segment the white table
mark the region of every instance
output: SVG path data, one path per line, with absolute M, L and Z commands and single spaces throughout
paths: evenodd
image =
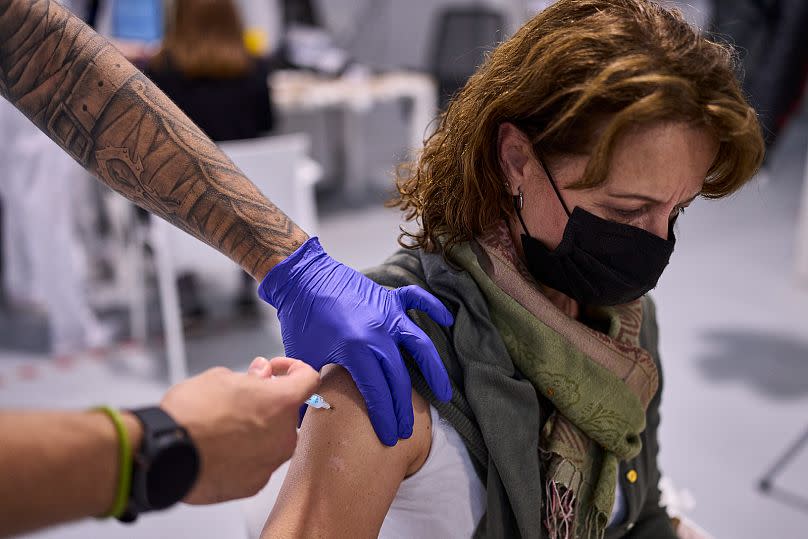
M 432 78 L 426 74 L 414 72 L 392 72 L 378 75 L 364 74 L 349 75 L 338 78 L 326 78 L 308 72 L 294 71 L 276 71 L 270 77 L 273 105 L 280 115 L 336 108 L 344 112 L 341 130 L 345 142 L 344 168 L 346 196 L 350 199 L 361 199 L 369 187 L 371 180 L 367 172 L 367 156 L 364 150 L 363 118 L 376 104 L 405 100 L 411 101 L 412 107 L 409 117 L 408 148 L 411 152 L 419 150 L 437 113 L 437 87 Z

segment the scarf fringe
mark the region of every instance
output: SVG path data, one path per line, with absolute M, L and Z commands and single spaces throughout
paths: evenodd
M 562 484 L 555 481 L 547 481 L 545 491 L 546 508 L 545 521 L 545 526 L 549 535 L 549 539 L 575 539 L 574 533 L 575 523 L 575 513 L 576 499 L 572 490 L 568 489 Z
M 555 481 L 547 481 L 545 489 L 546 510 L 544 524 L 548 534 L 548 539 L 605 539 L 606 525 L 608 518 L 603 512 L 593 507 L 588 513 L 585 519 L 584 534 L 580 536 L 576 534 L 576 516 L 578 501 L 573 490 L 566 488 L 562 483 Z
M 606 525 L 608 518 L 603 512 L 599 511 L 593 507 L 587 516 L 586 520 L 585 533 L 584 537 L 588 539 L 605 539 Z

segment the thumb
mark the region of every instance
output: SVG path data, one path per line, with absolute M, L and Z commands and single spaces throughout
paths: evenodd
M 304 362 L 297 360 L 291 360 L 291 363 L 287 367 L 285 376 L 275 378 L 271 381 L 276 385 L 282 386 L 296 402 L 298 404 L 302 403 L 312 395 L 316 390 L 320 382 L 320 378 L 319 374 Z
M 415 361 L 436 397 L 442 402 L 448 402 L 452 396 L 452 388 L 447 371 L 434 345 L 427 335 L 416 325 L 408 320 L 402 325 L 398 343 L 407 350 Z
M 405 310 L 413 309 L 417 309 L 422 311 L 429 315 L 434 321 L 444 326 L 448 326 L 453 324 L 453 317 L 449 310 L 436 298 L 430 293 L 416 285 L 411 285 L 395 290 Z
M 248 374 L 260 378 L 264 378 L 270 376 L 272 373 L 270 367 L 269 369 L 270 363 L 265 358 L 261 357 L 256 357 L 252 362 L 249 367 L 247 371 Z

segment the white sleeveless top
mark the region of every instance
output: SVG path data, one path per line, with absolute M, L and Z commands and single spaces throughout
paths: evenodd
M 382 526 L 379 537 L 383 539 L 407 539 L 416 537 L 420 539 L 459 538 L 470 538 L 486 509 L 486 491 L 475 470 L 467 450 L 460 436 L 450 424 L 441 418 L 434 407 L 430 406 L 432 422 L 432 441 L 428 457 L 420 469 L 402 482 Z
M 416 537 L 425 539 L 454 538 L 470 538 L 486 509 L 486 491 L 475 470 L 467 450 L 460 436 L 448 422 L 440 418 L 436 409 L 430 405 L 432 424 L 432 443 L 428 457 L 421 468 L 414 474 L 403 481 L 389 510 L 381 529 L 379 537 L 383 539 L 406 539 Z M 619 481 L 617 481 L 616 497 L 608 526 L 622 522 L 625 514 L 625 502 Z

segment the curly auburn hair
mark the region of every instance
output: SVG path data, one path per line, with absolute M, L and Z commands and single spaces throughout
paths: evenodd
M 618 138 L 632 126 L 659 121 L 682 121 L 709 129 L 719 141 L 718 154 L 707 175 L 702 193 L 705 198 L 719 198 L 737 191 L 760 167 L 765 152 L 758 116 L 743 95 L 737 78 L 737 58 L 732 48 L 706 38 L 686 22 L 678 11 L 668 10 L 649 0 L 560 0 L 538 14 L 494 50 L 440 116 L 436 131 L 428 138 L 417 160 L 400 166 L 396 174 L 397 196 L 388 205 L 404 210 L 406 219 L 419 221 L 419 231 L 409 232 L 403 229 L 398 242 L 405 247 L 436 251 L 473 238 L 494 222 L 514 212 L 498 157 L 498 129 L 503 122 L 512 122 L 528 136 L 535 150 L 541 149 L 542 155 L 587 154 L 591 156 L 584 175 L 572 188 L 593 188 L 605 182 L 613 149 Z

